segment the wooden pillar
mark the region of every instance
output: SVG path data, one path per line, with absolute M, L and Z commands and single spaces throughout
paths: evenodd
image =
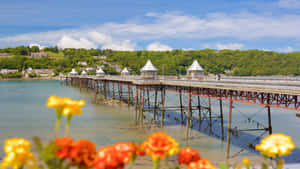
M 208 102 L 209 106 L 208 104 L 209 116 L 209 124 L 211 130 L 212 124 L 212 118 L 211 105 L 211 98 L 208 98 Z
M 124 84 L 120 83 L 120 101 L 122 99 L 123 93 L 123 85 Z
M 188 99 L 188 110 L 186 124 L 186 139 L 188 139 L 189 133 L 189 127 L 190 125 L 189 126 L 190 121 L 190 117 L 192 112 L 191 109 L 191 99 L 192 93 L 191 92 L 191 88 L 189 88 Z
M 107 96 L 110 97 L 110 82 L 109 81 L 105 82 L 107 83 Z
M 142 91 L 142 96 L 141 100 L 142 98 L 141 102 L 142 100 L 141 107 L 141 112 L 140 121 L 140 125 L 143 125 L 144 113 L 143 115 L 144 109 L 144 99 L 145 101 L 144 97 L 145 91 L 143 86 Z
M 155 88 L 155 95 L 154 108 L 154 119 L 156 122 L 156 118 L 157 112 L 156 113 L 157 107 L 157 95 L 158 91 L 157 93 L 157 88 Z
M 120 102 L 121 100 L 121 92 L 120 87 L 121 89 L 120 82 L 118 82 L 118 98 Z
M 183 111 L 182 98 L 182 89 L 180 89 L 179 94 L 180 103 L 181 117 L 181 123 L 183 123 Z
M 164 114 L 165 110 L 164 111 L 165 97 L 165 88 L 162 87 L 161 90 L 161 103 L 162 101 L 161 105 L 162 103 L 161 112 L 161 122 L 160 127 L 163 127 L 164 118 Z
M 229 101 L 229 109 L 228 124 L 227 135 L 227 139 L 226 154 L 226 160 L 230 159 L 229 158 L 230 148 L 230 143 L 231 131 L 231 127 L 232 111 L 232 97 Z
M 128 107 L 130 104 L 130 87 L 128 83 L 128 90 L 127 88 L 128 92 L 128 101 L 127 99 L 128 103 Z
M 149 92 L 149 88 L 147 88 L 147 98 L 148 110 L 150 113 L 150 99 Z
M 138 107 L 139 103 L 138 102 L 138 94 L 139 96 L 138 92 L 138 88 L 136 85 L 136 89 L 135 102 L 135 123 L 137 121 L 137 117 Z
M 268 127 L 269 135 L 273 134 L 272 133 L 272 129 L 271 118 L 271 111 L 270 106 L 267 106 L 268 112 Z
M 199 119 L 199 129 L 200 127 L 202 122 L 202 118 L 201 107 L 200 96 L 197 96 L 198 104 L 198 111 L 199 115 L 198 113 Z
M 220 108 L 220 112 L 221 124 L 221 128 L 222 132 L 221 130 L 221 137 L 223 141 L 224 139 L 224 131 L 223 116 L 223 112 L 222 103 L 222 99 L 219 99 Z
M 107 86 L 107 82 L 105 80 L 104 83 L 104 95 L 106 100 L 107 98 L 107 88 L 106 90 Z
M 113 81 L 112 86 L 112 99 L 115 99 L 115 87 L 114 89 L 115 83 Z

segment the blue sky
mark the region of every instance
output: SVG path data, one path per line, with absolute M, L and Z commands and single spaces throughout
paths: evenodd
M 300 0 L 196 0 L 98 0 L 0 0 L 0 47 L 36 44 L 43 46 L 51 46 L 83 48 L 96 48 L 120 50 L 168 50 L 181 48 L 186 49 L 201 49 L 205 48 L 222 49 L 253 49 L 272 50 L 282 52 L 300 51 Z

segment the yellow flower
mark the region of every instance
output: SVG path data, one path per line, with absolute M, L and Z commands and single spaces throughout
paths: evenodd
M 276 134 L 272 134 L 267 137 L 264 138 L 259 145 L 256 145 L 256 149 L 262 153 L 262 154 L 271 157 L 275 158 L 274 157 L 287 155 L 291 153 L 295 146 L 290 137 L 280 133 Z
M 10 166 L 14 169 L 18 169 L 23 167 L 24 165 L 29 168 L 34 169 L 36 169 L 37 168 L 36 161 L 33 155 L 30 151 L 30 142 L 22 138 L 11 138 L 13 139 L 8 139 L 5 141 L 4 150 L 6 154 L 1 165 L 1 169 L 4 169 Z
M 250 168 L 250 163 L 248 158 L 244 158 L 242 161 L 244 165 L 247 169 Z
M 55 96 L 51 96 L 48 98 L 47 105 L 46 103 L 47 107 L 60 108 L 64 107 L 65 105 L 65 98 Z
M 73 115 L 78 115 L 82 114 L 82 111 L 80 107 L 78 106 L 74 106 L 72 107 L 64 107 L 62 111 L 62 113 L 64 116 Z

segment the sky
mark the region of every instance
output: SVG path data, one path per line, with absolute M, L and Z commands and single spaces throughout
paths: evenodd
M 0 48 L 34 44 L 42 46 L 57 46 L 61 48 L 94 48 L 133 51 L 138 50 L 162 51 L 176 49 L 199 49 L 210 48 L 218 50 L 226 49 L 239 50 L 255 49 L 282 52 L 300 51 L 300 0 L 183 0 L 25 0 L 0 0 Z

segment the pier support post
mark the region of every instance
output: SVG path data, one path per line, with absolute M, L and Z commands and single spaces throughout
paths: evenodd
M 272 133 L 272 129 L 271 118 L 271 111 L 270 106 L 267 106 L 268 112 L 268 127 L 269 135 L 273 134 Z
M 162 101 L 161 105 L 162 103 L 161 112 L 161 122 L 160 126 L 162 129 L 164 121 L 164 117 L 165 109 L 164 111 L 165 97 L 165 89 L 163 86 L 161 89 L 161 103 Z
M 179 94 L 180 103 L 181 117 L 181 123 L 183 123 L 183 112 L 182 99 L 182 89 L 180 89 Z
M 144 113 L 143 115 L 144 109 L 144 99 L 145 101 L 144 97 L 145 91 L 143 86 L 142 91 L 142 96 L 141 100 L 142 98 L 141 102 L 142 100 L 141 107 L 141 112 L 140 121 L 140 125 L 143 125 Z
M 112 86 L 112 99 L 115 99 L 115 83 L 113 81 Z
M 227 137 L 226 153 L 226 160 L 230 159 L 229 158 L 230 148 L 230 142 L 231 130 L 231 126 L 232 110 L 232 97 L 229 101 L 229 111 L 228 122 Z
M 127 101 L 129 107 L 130 104 L 130 87 L 128 83 L 128 90 L 127 88 L 128 94 L 128 96 Z
M 149 92 L 149 88 L 147 88 L 147 98 L 148 110 L 150 113 L 150 99 Z
M 201 107 L 200 96 L 197 96 L 198 102 L 198 109 L 199 113 L 198 111 L 199 115 L 199 129 L 200 127 L 202 122 L 202 118 Z
M 224 139 L 224 132 L 223 117 L 223 112 L 222 103 L 222 99 L 219 99 L 220 108 L 220 112 L 221 124 L 221 128 L 222 132 L 221 130 L 221 136 L 223 142 Z
M 138 104 L 139 101 L 138 100 L 138 94 L 139 96 L 138 92 L 138 88 L 136 85 L 136 89 L 135 102 L 135 122 L 137 122 L 137 118 L 138 106 L 139 102 Z
M 212 118 L 211 105 L 211 99 L 209 96 L 208 101 L 209 106 L 208 104 L 209 118 L 209 125 L 211 131 L 212 123 Z
M 156 121 L 156 119 L 157 111 L 156 113 L 157 107 L 157 95 L 158 91 L 157 93 L 157 88 L 155 88 L 155 95 L 154 108 L 154 121 Z
M 186 122 L 186 141 L 188 139 L 189 133 L 189 127 L 190 125 L 189 126 L 190 121 L 190 117 L 192 112 L 191 107 L 191 99 L 192 93 L 191 92 L 191 88 L 189 88 L 188 99 L 188 110 Z

